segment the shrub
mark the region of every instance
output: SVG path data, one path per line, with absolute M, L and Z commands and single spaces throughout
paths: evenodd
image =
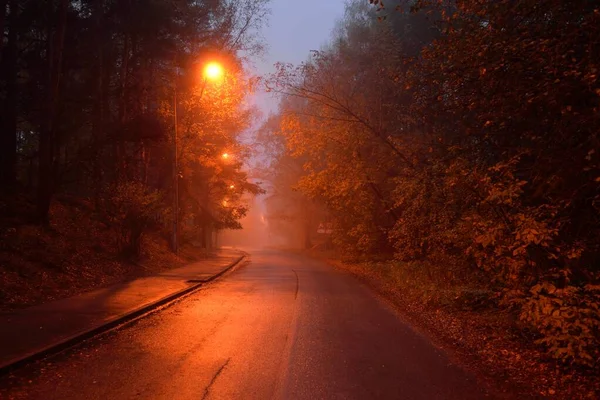
M 142 236 L 152 220 L 158 219 L 168 210 L 164 205 L 162 199 L 162 195 L 159 191 L 153 190 L 138 182 L 127 182 L 116 185 L 108 191 L 103 204 L 103 212 L 110 226 L 117 231 L 119 247 L 121 252 L 126 255 L 138 257 L 141 253 L 141 242 Z
M 525 297 L 517 301 L 521 304 L 520 320 L 527 324 L 541 336 L 536 342 L 544 346 L 550 356 L 567 364 L 580 365 L 590 367 L 598 366 L 600 361 L 600 285 L 587 285 L 580 287 L 569 285 L 561 289 L 548 282 L 535 284 L 527 293 Z

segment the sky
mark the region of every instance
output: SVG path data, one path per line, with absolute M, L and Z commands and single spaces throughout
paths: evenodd
M 317 50 L 328 41 L 331 32 L 336 22 L 343 16 L 345 0 L 271 0 L 270 24 L 262 30 L 264 38 L 268 45 L 267 53 L 262 60 L 256 60 L 255 73 L 259 75 L 264 75 L 275 71 L 273 65 L 277 62 L 298 64 L 306 60 L 311 50 Z M 256 93 L 254 103 L 259 106 L 265 116 L 276 109 L 277 103 L 269 93 Z
M 331 32 L 337 21 L 344 16 L 345 0 L 271 0 L 271 13 L 268 26 L 262 29 L 262 33 L 267 44 L 267 52 L 262 59 L 255 60 L 253 72 L 258 75 L 263 76 L 276 71 L 273 64 L 280 62 L 298 64 L 306 60 L 311 50 L 317 50 L 329 40 Z M 243 231 L 226 231 L 222 233 L 221 245 L 256 245 L 257 239 L 264 239 L 266 234 L 266 228 L 257 222 L 264 214 L 264 205 L 260 197 L 253 200 L 249 213 L 241 222 L 244 227 Z M 254 95 L 252 102 L 259 107 L 265 117 L 277 108 L 277 100 L 269 93 L 259 92 Z

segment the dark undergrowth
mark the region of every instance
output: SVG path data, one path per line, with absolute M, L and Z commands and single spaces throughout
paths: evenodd
M 154 230 L 148 231 L 143 237 L 142 255 L 136 258 L 124 257 L 119 249 L 115 233 L 93 210 L 93 206 L 87 201 L 69 197 L 60 197 L 51 207 L 50 226 L 43 227 L 33 222 L 33 207 L 26 197 L 11 200 L 12 204 L 0 203 L 4 209 L 0 214 L 0 310 L 5 311 L 21 308 L 71 296 L 80 293 L 180 266 L 207 256 L 208 252 L 189 245 L 182 247 L 179 258 L 170 252 L 166 234 Z

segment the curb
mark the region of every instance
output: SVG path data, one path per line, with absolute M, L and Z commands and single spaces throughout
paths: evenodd
M 229 271 L 243 260 L 248 254 L 243 254 L 225 267 L 221 272 L 181 290 L 166 296 L 153 302 L 143 305 L 138 308 L 126 313 L 96 327 L 82 331 L 46 347 L 31 352 L 19 358 L 0 365 L 0 376 L 4 375 L 27 364 L 34 362 L 63 351 L 100 334 L 104 333 L 133 320 L 142 317 L 155 309 L 165 305 L 197 290 L 205 284 L 214 281 Z

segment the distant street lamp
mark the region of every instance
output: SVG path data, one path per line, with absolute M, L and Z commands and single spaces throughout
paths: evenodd
M 221 157 L 226 160 L 227 159 L 229 158 L 229 154 L 227 153 L 223 153 Z
M 172 249 L 175 254 L 178 254 L 179 206 L 179 179 L 178 156 L 177 150 L 178 136 L 178 128 L 177 107 L 178 103 L 177 98 L 177 84 L 178 72 L 173 85 L 174 91 L 173 99 L 174 121 L 174 146 L 173 150 L 174 154 L 173 158 L 174 162 L 173 170 L 174 192 L 173 217 L 173 226 Z M 208 80 L 216 81 L 222 78 L 224 74 L 224 69 L 222 65 L 216 62 L 210 62 L 205 65 L 203 73 L 203 87 L 200 95 L 200 99 L 202 98 L 206 84 Z

